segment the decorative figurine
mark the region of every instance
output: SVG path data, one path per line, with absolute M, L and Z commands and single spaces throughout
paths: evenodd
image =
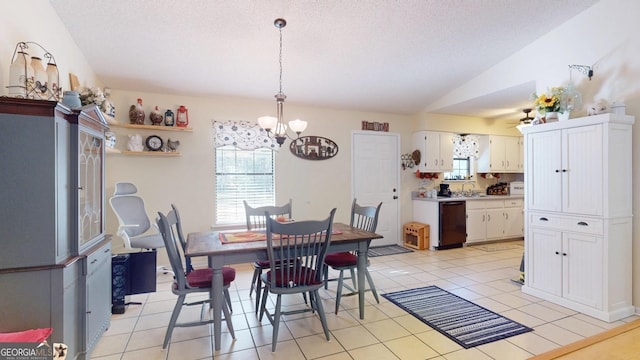
M 138 98 L 136 103 L 135 105 L 131 105 L 129 112 L 130 123 L 132 124 L 143 125 L 144 123 L 145 115 L 144 111 L 142 107 L 142 99 Z
M 177 113 L 177 118 L 176 122 L 178 127 L 187 127 L 189 123 L 188 116 L 188 110 L 185 106 L 182 105 L 178 108 Z
M 169 109 L 168 108 L 164 114 L 164 122 L 165 126 L 174 126 L 175 122 L 174 115 L 174 113 Z
M 167 141 L 167 147 L 172 151 L 176 151 L 178 148 L 180 144 L 180 141 L 178 140 L 173 141 L 169 138 Z
M 127 149 L 130 151 L 143 151 L 144 147 L 142 141 L 142 136 L 139 134 L 135 134 L 133 135 L 129 135 L 129 140 L 127 145 Z
M 164 119 L 162 113 L 158 110 L 158 106 L 155 106 L 155 109 L 151 111 L 150 116 L 150 120 L 153 126 L 154 125 L 161 125 Z

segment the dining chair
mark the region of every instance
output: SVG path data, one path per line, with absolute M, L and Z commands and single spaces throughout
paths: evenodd
M 343 296 L 349 296 L 358 294 L 356 281 L 355 270 L 357 267 L 357 252 L 345 252 L 331 253 L 326 256 L 323 268 L 325 290 L 328 289 L 328 281 L 334 281 L 337 279 L 329 279 L 329 267 L 335 270 L 339 271 L 336 299 L 335 314 L 338 314 L 343 287 L 347 288 L 351 292 Z M 378 218 L 382 203 L 375 206 L 360 206 L 355 198 L 352 203 L 350 225 L 356 228 L 370 232 L 375 232 L 377 227 Z M 369 262 L 368 257 L 365 269 L 365 275 L 370 289 L 378 303 L 380 303 L 374 283 L 368 270 Z M 353 288 L 344 283 L 345 278 L 343 272 L 347 270 L 350 271 L 350 278 L 353 284 Z M 370 240 L 367 245 L 367 251 L 370 244 Z
M 194 270 L 194 268 L 191 261 L 191 257 L 185 256 L 186 248 L 186 239 L 183 232 L 181 218 L 179 212 L 177 208 L 174 204 L 170 204 L 172 209 L 166 216 L 168 220 L 174 239 L 178 239 L 181 246 L 181 253 L 185 262 L 185 271 L 187 275 Z M 230 312 L 233 312 L 232 303 L 230 297 L 229 291 L 225 289 L 224 293 L 225 299 L 229 308 Z M 199 271 L 203 271 L 203 269 L 196 269 Z
M 193 270 L 187 274 L 184 267 L 172 229 L 176 225 L 175 215 L 172 211 L 166 216 L 159 211 L 157 221 L 159 230 L 162 235 L 167 253 L 174 275 L 174 281 L 171 286 L 172 293 L 178 296 L 166 332 L 163 344 L 163 350 L 167 347 L 175 327 L 186 327 L 210 324 L 215 320 L 206 318 L 207 314 L 205 304 L 211 302 L 212 288 L 212 270 L 209 268 Z M 199 320 L 178 323 L 177 321 L 183 306 L 192 306 L 194 305 L 201 305 L 201 312 Z M 230 267 L 225 267 L 222 269 L 224 290 L 228 292 L 228 289 L 236 274 L 235 269 Z M 231 335 L 235 340 L 235 334 L 232 323 L 230 311 L 226 301 L 222 301 L 222 307 L 224 318 Z M 185 302 L 188 294 L 209 293 L 208 299 L 194 302 Z
M 245 209 L 246 221 L 246 226 L 248 231 L 262 230 L 266 230 L 266 220 L 265 213 L 269 213 L 270 217 L 291 220 L 292 214 L 292 201 L 290 198 L 287 204 L 280 206 L 270 206 L 252 207 L 244 199 L 243 201 Z M 261 275 L 263 271 L 269 267 L 269 262 L 265 259 L 255 261 L 252 265 L 254 269 L 253 275 L 252 277 L 249 296 L 251 296 L 254 290 L 256 294 L 255 305 L 255 313 L 257 314 L 259 310 L 259 302 L 262 288 Z
M 316 313 L 320 318 L 327 341 L 331 341 L 322 302 L 318 290 L 323 287 L 322 274 L 324 260 L 330 244 L 333 220 L 336 209 L 334 208 L 325 220 L 310 220 L 285 223 L 279 222 L 271 218 L 267 212 L 266 217 L 267 252 L 270 266 L 269 270 L 262 274 L 261 278 L 264 285 L 260 307 L 260 322 L 265 314 L 273 327 L 272 336 L 272 353 L 276 350 L 279 327 L 281 316 L 311 311 Z M 301 294 L 309 293 L 309 307 L 293 309 L 282 311 L 282 295 Z M 267 301 L 270 293 L 276 295 L 275 309 L 272 314 L 267 308 Z M 289 266 L 280 266 L 279 260 L 287 259 Z

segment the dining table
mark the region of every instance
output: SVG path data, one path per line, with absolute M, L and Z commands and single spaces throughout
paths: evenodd
M 266 234 L 263 240 L 243 241 L 222 241 L 226 232 L 214 231 L 207 232 L 193 232 L 188 234 L 185 255 L 189 257 L 208 257 L 208 262 L 212 270 L 212 292 L 211 307 L 213 311 L 213 319 L 215 343 L 215 351 L 220 350 L 221 343 L 222 305 L 224 300 L 222 268 L 226 265 L 248 263 L 258 260 L 268 260 Z M 364 319 L 365 289 L 365 272 L 367 264 L 367 256 L 370 240 L 381 239 L 382 235 L 362 230 L 344 223 L 334 222 L 332 226 L 332 233 L 328 253 L 348 251 L 355 251 L 357 255 L 357 282 L 360 319 Z

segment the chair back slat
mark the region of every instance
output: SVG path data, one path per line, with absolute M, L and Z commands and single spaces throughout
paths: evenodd
M 336 209 L 334 208 L 327 219 L 318 221 L 318 220 L 301 221 L 282 223 L 272 219 L 271 214 L 265 212 L 268 256 L 271 270 L 271 288 L 289 288 L 322 284 L 322 268 L 327 251 L 330 244 L 333 219 Z
M 370 232 L 375 232 L 377 227 L 378 220 L 379 214 L 382 204 L 382 202 L 376 206 L 362 206 L 357 204 L 357 199 L 354 198 L 352 204 L 350 225 L 359 229 Z
M 183 290 L 187 288 L 186 280 L 186 276 L 182 260 L 174 234 L 172 227 L 175 225 L 177 220 L 174 212 L 172 209 L 166 216 L 160 212 L 158 212 L 157 224 L 160 232 L 163 238 L 168 257 L 174 274 L 175 281 L 178 287 L 178 290 Z
M 252 207 L 243 199 L 245 209 L 247 230 L 261 230 L 266 229 L 266 222 L 265 213 L 269 213 L 270 218 L 284 217 L 288 219 L 292 219 L 292 201 L 291 198 L 287 204 L 280 206 L 270 206 Z

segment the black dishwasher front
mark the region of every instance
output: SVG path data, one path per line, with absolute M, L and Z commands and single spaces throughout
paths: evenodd
M 465 201 L 443 201 L 439 203 L 439 244 L 435 248 L 438 250 L 462 247 L 466 240 L 466 208 Z

